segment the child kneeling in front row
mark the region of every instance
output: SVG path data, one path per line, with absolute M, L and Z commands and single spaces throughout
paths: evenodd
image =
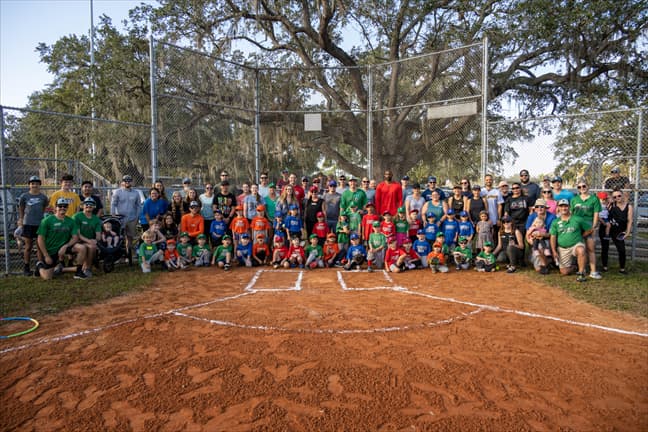
M 442 240 L 437 239 L 432 248 L 432 252 L 429 253 L 427 258 L 429 267 L 433 273 L 441 272 L 442 273 L 448 273 L 449 269 L 446 264 L 446 257 L 443 251 L 443 245 Z
M 169 239 L 167 242 L 167 247 L 164 253 L 164 262 L 169 272 L 172 272 L 179 269 L 186 269 L 188 268 L 182 261 L 178 252 L 176 248 L 176 241 L 173 239 Z
M 221 239 L 222 244 L 216 248 L 213 254 L 211 264 L 216 265 L 226 271 L 230 271 L 233 254 L 232 238 L 228 235 L 224 235 Z
M 153 238 L 151 234 L 147 231 L 142 234 L 142 238 L 143 242 L 139 248 L 139 260 L 142 272 L 147 273 L 151 272 L 151 265 L 157 262 L 163 262 L 163 251 L 157 249 L 157 246 L 153 244 Z
M 486 241 L 483 245 L 483 250 L 479 253 L 475 259 L 475 267 L 477 271 L 482 272 L 492 272 L 496 271 L 496 256 L 492 252 L 493 249 L 491 241 Z

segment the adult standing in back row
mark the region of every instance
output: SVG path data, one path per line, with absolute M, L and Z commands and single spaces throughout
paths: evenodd
M 18 227 L 22 228 L 22 232 L 21 236 L 25 244 L 23 257 L 24 261 L 24 268 L 23 275 L 28 276 L 32 275 L 30 267 L 31 257 L 34 241 L 37 237 L 37 230 L 44 216 L 44 212 L 48 205 L 48 197 L 41 192 L 41 181 L 39 177 L 32 175 L 29 179 L 29 191 L 21 195 L 19 199 L 19 218 L 17 222 Z M 38 261 L 43 261 L 43 257 L 39 248 L 36 248 Z
M 129 175 L 122 176 L 122 186 L 113 192 L 111 203 L 111 214 L 114 216 L 120 216 L 124 219 L 122 222 L 124 226 L 126 239 L 125 244 L 127 251 L 131 249 L 136 233 L 137 224 L 140 213 L 141 205 L 140 198 L 138 192 L 132 188 L 133 178 Z
M 393 216 L 397 214 L 397 209 L 401 206 L 402 200 L 402 189 L 400 183 L 393 181 L 393 174 L 391 170 L 386 170 L 384 173 L 384 181 L 377 186 L 375 196 L 375 205 L 377 214 L 381 215 L 385 212 L 389 212 Z

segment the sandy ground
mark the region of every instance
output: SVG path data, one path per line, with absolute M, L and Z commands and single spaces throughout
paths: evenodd
M 568 297 L 562 291 L 535 283 L 523 275 L 463 273 L 436 274 L 420 271 L 391 276 L 330 270 L 282 272 L 236 269 L 226 274 L 212 268 L 160 276 L 157 286 L 143 292 L 44 318 L 38 330 L 22 337 L 0 341 L 0 430 L 97 430 L 212 431 L 283 430 L 291 431 L 538 430 L 648 431 L 648 320 L 600 309 Z

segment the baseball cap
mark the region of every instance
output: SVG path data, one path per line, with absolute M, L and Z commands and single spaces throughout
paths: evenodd
M 384 210 L 386 211 L 383 211 L 383 216 L 388 215 L 392 216 L 391 215 L 391 214 L 388 210 Z
M 191 201 L 189 206 L 190 208 L 193 207 L 198 207 L 200 206 L 198 202 L 196 201 Z
M 408 237 L 407 237 L 403 240 L 403 244 L 410 244 L 412 243 L 410 238 Z
M 241 211 L 243 210 L 243 206 L 239 205 L 238 204 L 235 208 L 236 211 Z
M 447 210 L 446 214 L 449 215 L 454 215 L 455 213 L 453 209 L 451 208 Z
M 440 237 L 444 236 L 444 233 L 440 231 L 441 232 L 437 232 L 436 236 L 437 238 Z
M 555 176 L 551 181 L 552 183 L 557 182 L 561 182 L 562 184 L 563 180 L 562 177 L 558 176 Z
M 482 188 L 479 185 L 475 184 L 474 184 L 471 189 L 474 190 L 479 190 Z
M 403 207 L 399 207 L 398 209 L 398 213 L 405 213 L 405 208 Z
M 222 214 L 222 210 L 217 208 L 217 209 L 214 210 L 214 213 Z
M 316 217 L 323 217 L 325 216 L 323 212 L 320 211 L 316 213 Z
M 189 236 L 188 232 L 181 232 L 180 235 L 180 237 L 189 237 Z
M 41 179 L 37 176 L 31 176 L 28 182 L 30 183 L 34 182 L 41 183 Z
M 175 245 L 176 243 L 177 242 L 173 239 L 169 239 L 166 241 L 167 245 L 171 244 Z
M 430 211 L 426 214 L 427 218 L 432 218 L 430 217 L 436 218 L 436 214 L 434 212 Z
M 508 188 L 509 184 L 505 181 L 503 180 L 499 182 L 498 187 L 499 188 L 505 186 L 507 186 Z
M 364 206 L 366 207 L 364 208 L 375 207 L 374 203 L 370 201 L 371 202 L 369 202 Z
M 320 189 L 316 186 L 311 186 L 309 189 L 310 192 L 316 192 Z
M 277 243 L 283 243 L 284 241 L 284 240 L 283 236 L 279 235 L 275 235 L 273 239 L 274 242 Z
M 613 173 L 620 173 L 620 168 L 617 166 L 616 166 L 612 168 L 610 172 Z
M 608 197 L 608 196 L 607 192 L 603 191 L 601 191 L 597 193 L 597 197 L 600 199 L 607 199 Z
M 222 240 L 231 240 L 231 237 L 229 235 L 225 234 L 222 238 Z
M 356 177 L 352 176 L 351 176 L 349 180 L 349 182 L 356 182 L 359 180 Z
M 265 237 L 266 236 L 262 233 L 260 233 L 255 237 L 258 239 L 264 239 Z
M 337 187 L 337 182 L 335 180 L 331 180 L 330 182 L 329 180 L 328 186 Z
M 388 243 L 391 243 L 396 242 L 396 237 L 394 236 L 390 236 L 388 239 Z
M 270 182 L 272 183 L 269 183 L 268 188 L 276 188 L 276 186 L 274 182 Z
M 355 232 L 350 235 L 350 240 L 354 240 L 359 239 L 359 235 Z
M 444 243 L 440 242 L 435 241 L 433 245 L 433 248 L 442 248 Z
M 327 238 L 334 238 L 334 239 L 336 238 L 336 234 L 331 232 L 330 231 L 327 235 Z
M 243 238 L 248 239 L 250 238 L 250 235 L 247 233 L 243 233 L 241 236 L 242 240 Z
M 468 217 L 468 213 L 466 211 L 462 211 L 459 213 L 460 217 Z
M 69 205 L 68 201 L 64 198 L 58 198 L 56 202 L 56 206 L 65 206 L 65 207 L 69 206 Z
M 311 234 L 309 237 L 309 239 L 316 239 L 319 237 L 315 234 Z
M 378 221 L 374 221 L 372 224 L 373 227 L 378 227 L 380 226 L 380 222 Z
M 561 199 L 560 201 L 559 199 L 558 206 L 562 206 L 564 205 L 569 206 L 569 201 L 566 199 Z
M 543 199 L 537 199 L 534 206 L 537 207 L 546 207 L 546 201 Z
M 129 175 L 125 175 L 122 177 L 122 181 L 128 182 L 132 182 L 133 180 L 131 176 Z
M 464 236 L 460 236 L 458 240 L 460 243 L 467 242 L 467 238 Z
M 424 235 L 425 233 L 426 232 L 422 229 L 420 229 L 417 231 L 417 235 Z
M 302 183 L 303 182 L 307 182 L 309 181 L 308 177 L 304 176 L 301 178 Z
M 88 197 L 83 200 L 83 205 L 89 205 L 95 207 L 96 207 L 96 203 L 94 199 L 90 197 Z
M 263 211 L 265 210 L 265 206 L 261 204 L 259 204 L 258 206 L 257 204 L 256 210 L 259 211 Z
M 492 247 L 493 246 L 492 242 L 488 241 L 485 241 L 484 244 L 484 246 L 487 246 Z
M 419 211 L 420 210 L 413 208 L 415 209 L 411 209 L 410 212 L 411 213 L 418 213 Z
M 184 184 L 190 184 L 192 182 L 190 178 L 186 177 L 182 180 L 183 185 Z
M 549 176 L 545 175 L 543 179 L 543 181 L 550 181 L 551 179 Z
M 204 234 L 199 234 L 197 237 L 197 239 L 206 239 L 206 235 Z
M 434 176 L 429 176 L 428 178 L 428 182 L 436 182 L 437 180 L 438 179 Z
M 405 175 L 400 179 L 405 180 L 410 180 L 410 177 L 407 175 Z
M 290 171 L 286 168 L 283 168 L 281 171 L 281 173 L 287 173 Z

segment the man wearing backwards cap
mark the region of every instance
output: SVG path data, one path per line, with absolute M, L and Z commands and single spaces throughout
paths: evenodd
M 125 230 L 125 235 L 126 239 L 125 243 L 127 250 L 131 249 L 133 240 L 136 235 L 136 228 L 142 204 L 138 192 L 132 188 L 133 178 L 129 175 L 122 176 L 122 186 L 113 192 L 111 203 L 111 214 L 114 216 L 120 216 L 124 218 L 123 223 Z
M 28 276 L 32 275 L 30 268 L 31 254 L 33 247 L 34 241 L 37 237 L 37 233 L 38 227 L 44 216 L 44 212 L 48 205 L 48 199 L 46 195 L 41 192 L 41 181 L 39 177 L 35 176 L 31 176 L 28 181 L 29 185 L 29 191 L 22 194 L 19 199 L 18 205 L 19 217 L 17 221 L 18 228 L 16 234 L 21 237 L 25 245 L 23 257 L 24 261 L 24 275 Z M 37 253 L 38 261 L 43 261 L 42 252 L 37 247 Z
M 565 198 L 569 202 L 575 196 L 572 192 L 566 189 L 563 189 L 563 182 L 562 177 L 556 176 L 551 181 L 552 185 L 553 193 L 554 200 L 559 201 Z
M 613 167 L 610 172 L 612 176 L 606 179 L 603 185 L 604 189 L 610 190 L 619 189 L 630 189 L 631 187 L 630 182 L 628 177 L 620 175 L 620 167 Z
M 558 202 L 557 211 L 557 217 L 552 224 L 550 230 L 550 240 L 553 256 L 556 257 L 559 268 L 562 275 L 567 275 L 571 274 L 573 267 L 573 258 L 576 257 L 578 266 L 577 277 L 577 281 L 582 282 L 588 281 L 585 276 L 586 254 L 585 244 L 583 242 L 583 233 L 590 228 L 578 217 L 573 217 L 570 213 L 570 202 L 566 199 L 562 199 Z

